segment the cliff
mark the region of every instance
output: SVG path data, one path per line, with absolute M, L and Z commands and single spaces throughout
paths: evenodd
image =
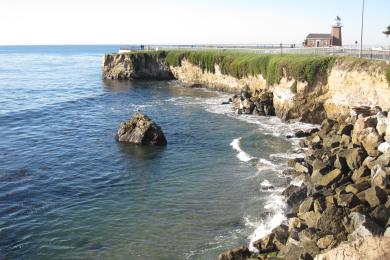
M 274 97 L 273 101 L 277 115 L 284 120 L 292 119 L 306 122 L 319 123 L 326 118 L 336 119 L 340 116 L 349 114 L 351 107 L 364 106 L 372 107 L 379 106 L 385 110 L 390 109 L 390 88 L 388 80 L 389 67 L 385 62 L 361 60 L 352 58 L 344 58 L 286 55 L 274 55 L 220 51 L 162 51 L 158 52 L 136 52 L 128 54 L 121 54 L 105 55 L 103 63 L 103 78 L 129 80 L 138 79 L 166 80 L 176 79 L 189 84 L 200 84 L 218 90 L 235 93 L 245 90 L 253 93 L 257 90 L 273 91 Z

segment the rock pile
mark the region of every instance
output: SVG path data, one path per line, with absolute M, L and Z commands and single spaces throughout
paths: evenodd
M 237 114 L 251 114 L 263 116 L 275 116 L 275 110 L 273 106 L 273 93 L 262 90 L 257 90 L 252 94 L 246 91 L 242 91 L 240 95 L 236 95 L 231 98 L 233 104 Z
M 390 236 L 390 116 L 377 109 L 377 114 L 373 116 L 366 109 L 362 109 L 357 113 L 351 113 L 351 117 L 335 120 L 325 119 L 318 130 L 301 134 L 308 137 L 300 142 L 300 146 L 305 150 L 305 158 L 297 158 L 287 162 L 291 168 L 285 171 L 285 174 L 301 177 L 304 181 L 301 187 L 290 185 L 283 193 L 291 210 L 288 223 L 281 224 L 269 234 L 253 244 L 260 252 L 251 256 L 258 259 L 273 259 L 266 255 L 270 253 L 284 259 L 312 259 L 318 254 L 327 252 L 345 241 L 353 241 L 369 236 Z
M 160 127 L 144 114 L 138 112 L 133 115 L 133 117 L 126 122 L 122 122 L 118 129 L 116 136 L 116 140 L 119 142 L 130 143 L 142 145 L 150 145 L 163 146 L 167 144 L 166 139 Z

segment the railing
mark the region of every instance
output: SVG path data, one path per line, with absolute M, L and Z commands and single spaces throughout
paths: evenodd
M 120 49 L 133 50 L 157 50 L 155 49 L 164 50 L 180 49 L 191 50 L 232 50 L 236 51 L 260 53 L 279 54 L 291 54 L 314 55 L 339 56 L 345 56 L 360 57 L 360 49 L 349 47 L 328 47 L 310 48 L 296 47 L 296 44 L 255 44 L 251 45 L 153 45 L 137 46 L 129 46 Z M 362 58 L 378 60 L 390 61 L 390 49 L 386 50 L 370 49 L 367 48 L 362 50 Z

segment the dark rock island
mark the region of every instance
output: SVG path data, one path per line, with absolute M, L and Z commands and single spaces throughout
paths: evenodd
M 146 145 L 165 146 L 167 143 L 166 139 L 160 127 L 148 117 L 142 113 L 136 112 L 131 119 L 126 122 L 122 122 L 118 129 L 115 139 L 119 142 L 124 143 L 129 143 L 141 145 Z

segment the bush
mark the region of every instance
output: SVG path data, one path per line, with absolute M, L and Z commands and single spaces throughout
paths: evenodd
M 390 65 L 388 65 L 386 75 L 387 80 L 389 84 L 390 87 Z
M 292 85 L 291 85 L 290 89 L 292 93 L 296 94 L 297 92 L 297 83 L 296 79 Z

